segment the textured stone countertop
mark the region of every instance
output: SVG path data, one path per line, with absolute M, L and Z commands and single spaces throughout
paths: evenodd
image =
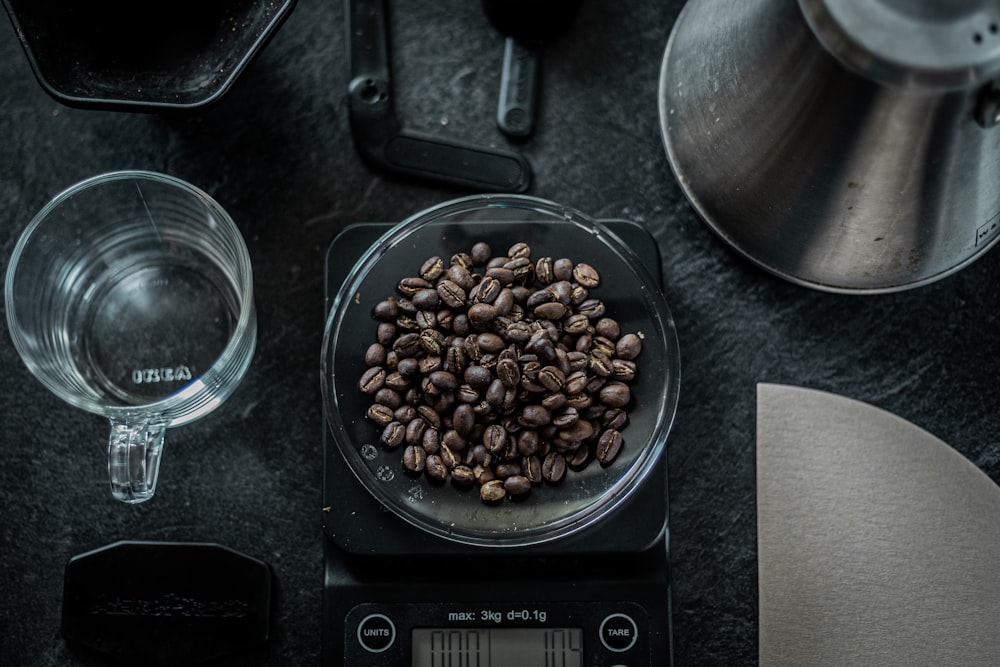
M 276 577 L 277 602 L 271 639 L 262 647 L 217 665 L 316 665 L 321 661 L 321 405 L 318 373 L 323 321 L 323 263 L 325 248 L 343 227 L 361 221 L 396 221 L 433 204 L 464 195 L 465 191 L 395 179 L 372 171 L 359 160 L 348 129 L 343 7 L 339 1 L 300 0 L 287 22 L 219 103 L 203 110 L 156 114 L 74 109 L 56 102 L 41 89 L 7 20 L 0 26 L 0 268 L 5 271 L 20 231 L 49 198 L 69 185 L 96 173 L 131 168 L 168 172 L 203 188 L 229 211 L 246 238 L 254 269 L 260 338 L 255 360 L 238 391 L 210 417 L 169 433 L 157 496 L 144 506 L 121 506 L 108 494 L 104 419 L 76 411 L 49 394 L 24 368 L 4 327 L 0 351 L 0 665 L 101 665 L 102 660 L 65 644 L 59 630 L 64 565 L 72 556 L 120 540 L 215 541 L 270 563 Z M 656 88 L 664 49 L 681 0 L 585 3 L 570 33 L 545 51 L 540 119 L 535 137 L 518 146 L 535 170 L 531 194 L 572 206 L 600 218 L 625 218 L 647 226 L 661 251 L 664 292 L 677 324 L 683 367 L 680 403 L 668 448 L 674 658 L 677 666 L 757 664 L 757 612 L 755 472 L 755 384 L 764 380 L 832 391 L 888 409 L 945 440 L 1000 483 L 1000 255 L 995 251 L 953 276 L 916 291 L 865 297 L 826 294 L 792 285 L 753 267 L 717 240 L 689 206 L 669 169 L 659 130 Z M 481 143 L 506 144 L 493 123 L 503 43 L 475 2 L 394 2 L 393 37 L 397 109 L 411 129 Z

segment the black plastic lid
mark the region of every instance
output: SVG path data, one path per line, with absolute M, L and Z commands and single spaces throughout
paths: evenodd
M 115 657 L 155 665 L 196 664 L 260 644 L 268 638 L 271 600 L 271 570 L 267 564 L 217 544 L 122 541 L 73 557 L 66 566 L 61 633 L 65 639 Z

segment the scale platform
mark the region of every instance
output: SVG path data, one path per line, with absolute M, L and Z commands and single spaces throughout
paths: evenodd
M 513 547 L 485 547 L 454 542 L 423 531 L 389 511 L 363 487 L 331 441 L 324 424 L 324 576 L 323 665 L 349 667 L 660 667 L 672 664 L 666 472 L 665 455 L 630 500 L 584 531 L 545 544 Z M 389 223 L 359 223 L 348 227 L 333 240 L 327 252 L 325 282 L 327 309 L 356 261 L 393 225 Z M 660 277 L 660 257 L 654 240 L 642 226 L 628 221 L 601 221 L 637 253 L 653 277 Z

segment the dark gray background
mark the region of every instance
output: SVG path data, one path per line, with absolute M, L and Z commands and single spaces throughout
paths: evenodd
M 254 363 L 238 392 L 209 418 L 169 433 L 156 497 L 144 506 L 128 507 L 111 500 L 106 481 L 106 422 L 63 405 L 29 376 L 5 332 L 0 340 L 0 665 L 103 664 L 65 645 L 59 634 L 63 566 L 71 556 L 122 539 L 215 541 L 271 563 L 277 578 L 278 603 L 272 638 L 261 650 L 224 662 L 228 665 L 319 665 L 321 616 L 321 409 L 318 377 L 323 301 L 322 267 L 325 248 L 341 228 L 358 221 L 394 221 L 465 192 L 390 179 L 361 165 L 350 138 L 345 99 L 347 81 L 342 4 L 332 0 L 301 0 L 286 24 L 218 106 L 176 115 L 77 110 L 60 105 L 41 90 L 8 22 L 0 20 L 0 269 L 5 269 L 20 231 L 51 196 L 78 180 L 108 170 L 139 168 L 167 172 L 204 188 L 230 212 L 246 237 L 255 272 L 260 341 Z M 681 399 L 668 453 L 675 655 L 677 665 L 750 665 L 757 662 L 754 389 L 759 381 L 791 383 L 840 393 L 895 412 L 954 445 L 994 480 L 1000 480 L 999 347 L 1000 257 L 995 251 L 957 275 L 916 291 L 876 297 L 832 296 L 797 287 L 755 269 L 721 244 L 688 206 L 668 169 L 657 118 L 657 83 L 664 47 L 682 1 L 586 2 L 571 33 L 548 49 L 544 62 L 544 91 L 537 135 L 521 147 L 537 174 L 531 192 L 603 218 L 628 218 L 649 227 L 662 253 L 665 294 L 678 325 L 683 366 Z M 411 0 L 395 3 L 393 30 L 397 102 L 406 127 L 479 143 L 504 143 L 493 122 L 502 46 L 475 1 Z

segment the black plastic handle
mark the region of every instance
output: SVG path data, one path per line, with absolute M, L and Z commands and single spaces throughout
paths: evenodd
M 348 93 L 349 115 L 354 142 L 363 159 L 374 169 L 481 191 L 506 192 L 524 192 L 530 184 L 531 170 L 526 160 L 518 153 L 410 132 L 402 128 L 394 109 L 389 54 L 387 0 L 345 0 L 347 39 L 349 45 L 351 78 Z
M 538 50 L 521 42 L 513 37 L 505 38 L 505 44 L 497 118 L 497 126 L 507 136 L 520 139 L 530 136 L 534 130 L 536 110 L 535 112 L 538 84 L 540 54 Z

